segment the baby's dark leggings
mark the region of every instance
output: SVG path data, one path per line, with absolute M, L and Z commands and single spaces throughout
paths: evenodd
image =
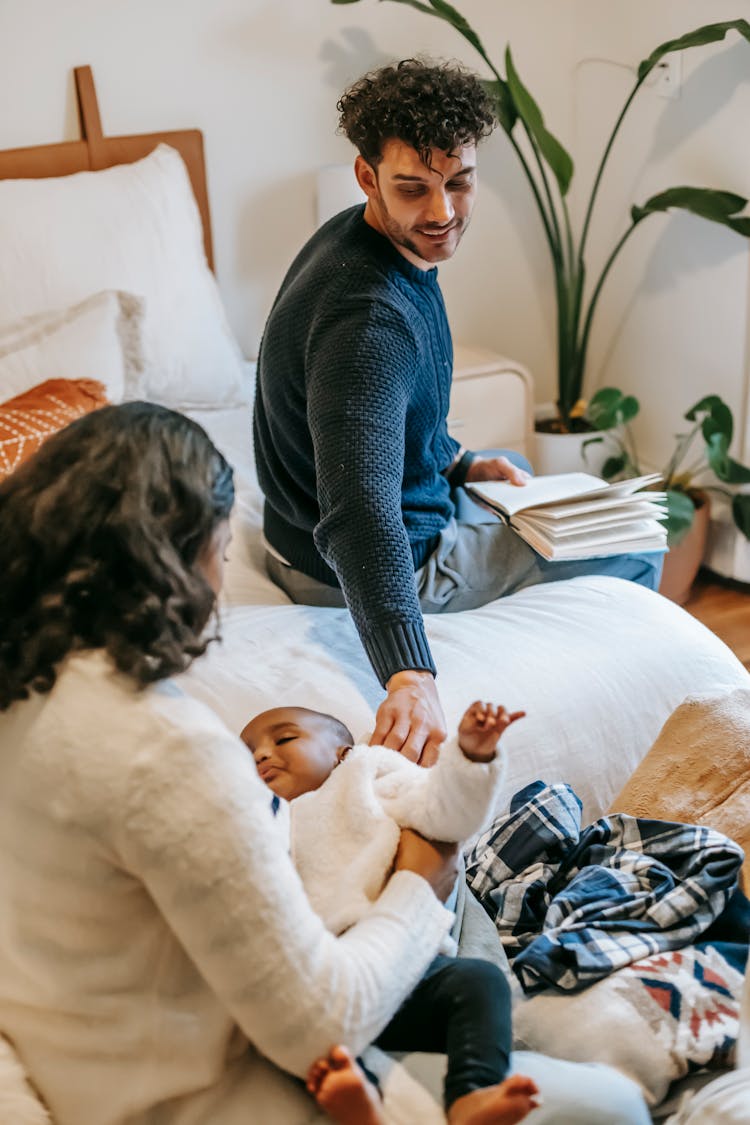
M 476 1089 L 496 1085 L 507 1076 L 511 1046 L 511 1007 L 510 988 L 502 972 L 495 964 L 478 959 L 437 956 L 424 976 L 376 1041 L 377 1046 L 388 1051 L 416 1051 L 447 1054 L 448 1063 L 444 1093 L 446 1109 L 458 1098 Z

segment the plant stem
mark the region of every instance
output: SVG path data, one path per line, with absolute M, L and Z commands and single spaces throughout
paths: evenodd
M 609 257 L 604 267 L 590 299 L 586 316 L 580 344 L 578 351 L 581 376 L 584 367 L 593 315 L 605 280 L 617 256 L 638 223 L 634 220 L 617 243 Z
M 668 487 L 687 451 L 695 435 L 701 427 L 701 423 L 697 422 L 687 434 L 677 435 L 677 443 L 673 454 L 664 473 L 665 486 Z
M 548 218 L 542 198 L 537 185 L 527 161 L 516 139 L 512 134 L 508 133 L 507 135 L 522 166 L 533 192 L 543 224 L 552 255 L 556 273 L 558 265 L 561 261 L 561 251 L 559 243 L 556 239 Z
M 549 181 L 541 157 L 538 147 L 531 133 L 524 123 L 524 131 L 526 135 L 535 159 L 548 204 L 552 225 L 554 229 L 554 233 L 557 244 L 560 248 L 561 258 L 563 253 L 563 248 L 558 218 L 554 202 L 552 196 Z
M 627 445 L 626 452 L 632 468 L 636 475 L 640 475 L 639 461 L 634 433 L 631 426 L 626 425 L 625 429 Z
M 703 457 L 700 458 L 682 470 L 683 474 L 692 477 L 696 476 L 703 472 L 709 471 L 710 467 L 709 462 Z
M 568 369 L 569 345 L 567 311 L 567 300 L 568 292 L 566 282 L 561 269 L 555 269 L 555 283 L 557 302 L 557 314 L 558 318 L 557 329 L 558 361 L 558 370 L 560 374 Z M 565 399 L 563 381 L 560 377 L 558 384 L 559 397 L 556 404 L 561 423 L 567 432 L 570 407 Z
M 579 262 L 583 261 L 586 242 L 594 205 L 605 167 L 615 140 L 624 119 L 646 75 L 642 79 L 638 79 L 618 117 L 605 149 L 596 174 L 588 204 L 579 244 Z
M 576 266 L 576 258 L 573 240 L 569 209 L 565 197 L 561 195 L 561 200 L 565 232 L 569 267 L 571 281 L 574 281 L 577 275 Z

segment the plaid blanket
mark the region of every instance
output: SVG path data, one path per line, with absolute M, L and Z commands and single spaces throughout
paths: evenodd
M 735 886 L 744 856 L 741 847 L 712 829 L 614 814 L 607 816 L 581 830 L 581 803 L 569 785 L 536 782 L 519 791 L 513 798 L 508 815 L 500 818 L 480 837 L 467 856 L 467 884 L 495 922 L 508 958 L 525 992 L 530 995 L 551 987 L 563 991 L 579 991 L 616 969 L 659 952 L 692 944 L 723 910 Z

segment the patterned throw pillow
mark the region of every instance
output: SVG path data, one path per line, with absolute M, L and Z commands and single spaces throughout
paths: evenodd
M 108 403 L 103 385 L 95 380 L 51 379 L 0 405 L 0 479 L 6 477 L 37 450 L 47 437 L 68 425 L 71 421 Z
M 517 1004 L 513 1011 L 514 1045 L 541 1051 L 567 1060 L 608 1063 L 638 1081 L 651 1105 L 663 1101 L 670 1083 L 700 1069 L 720 1069 L 734 1064 L 743 974 L 712 945 L 700 944 L 648 957 L 619 970 L 584 991 L 573 995 L 545 992 Z M 736 951 L 742 947 L 723 946 L 724 951 Z

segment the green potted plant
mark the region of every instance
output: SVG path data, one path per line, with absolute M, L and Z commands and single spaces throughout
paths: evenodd
M 485 83 L 495 102 L 497 117 L 520 162 L 538 208 L 552 259 L 557 309 L 557 415 L 545 428 L 557 433 L 592 430 L 593 424 L 586 414 L 584 395 L 585 368 L 592 322 L 603 286 L 615 261 L 635 229 L 650 215 L 679 208 L 750 237 L 750 217 L 740 215 L 747 204 L 746 198 L 730 192 L 691 186 L 672 187 L 631 208 L 631 223 L 621 235 L 592 284 L 587 285 L 586 246 L 593 210 L 606 164 L 623 121 L 637 93 L 649 75 L 669 53 L 720 41 L 733 29 L 750 42 L 750 23 L 742 18 L 707 25 L 658 46 L 638 67 L 636 80 L 610 134 L 592 184 L 580 234 L 573 233 L 567 201 L 574 170 L 572 157 L 546 128 L 541 110 L 519 77 L 509 46 L 505 53 L 505 78 L 489 57 L 477 33 L 455 7 L 443 0 L 392 0 L 447 22 L 476 49 L 493 76 Z M 331 0 L 335 4 L 352 4 L 360 0 Z
M 690 427 L 674 436 L 674 449 L 663 470 L 660 488 L 666 491 L 668 544 L 670 551 L 666 559 L 661 591 L 677 602 L 685 601 L 703 556 L 708 525 L 711 494 L 720 494 L 730 500 L 734 522 L 739 532 L 750 541 L 750 493 L 733 493 L 727 486 L 750 484 L 750 469 L 729 456 L 734 427 L 732 411 L 718 395 L 708 395 L 697 402 L 683 416 Z M 637 399 L 614 388 L 603 388 L 592 397 L 588 410 L 593 425 L 608 432 L 607 438 L 614 448 L 601 470 L 607 481 L 643 475 L 648 470 L 642 465 L 631 424 L 641 407 Z M 586 446 L 601 442 L 599 437 L 587 439 Z M 721 484 L 710 483 L 712 477 Z

